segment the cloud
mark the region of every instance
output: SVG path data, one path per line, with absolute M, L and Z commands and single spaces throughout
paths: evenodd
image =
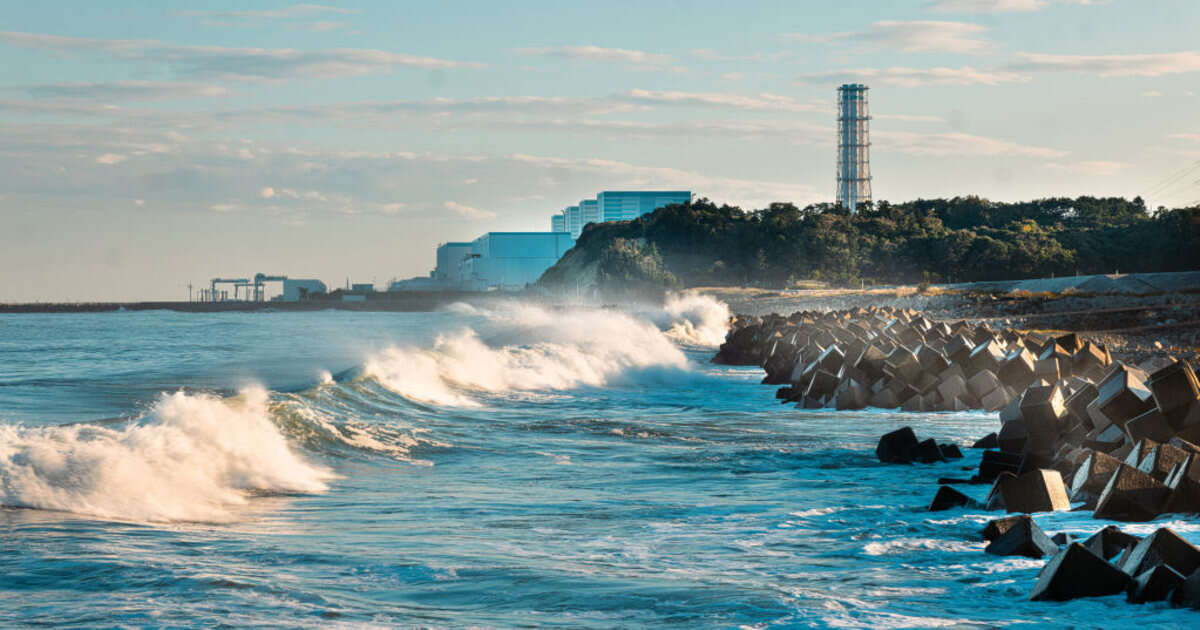
M 1157 98 L 1162 96 L 1162 92 L 1155 90 L 1150 90 L 1148 91 L 1143 91 L 1141 94 L 1142 97 L 1147 98 Z
M 315 21 L 317 22 L 289 24 L 288 30 L 304 32 L 330 32 L 343 29 L 348 26 L 346 23 L 337 21 Z
M 219 203 L 217 204 L 211 204 L 210 209 L 215 212 L 224 213 L 231 212 L 237 208 L 236 204 L 230 203 Z
M 259 196 L 264 199 L 270 199 L 276 196 L 276 190 L 272 187 L 263 187 L 260 191 Z
M 1200 133 L 1176 133 L 1174 134 L 1170 134 L 1168 137 L 1172 139 L 1190 141 L 1200 142 Z
M 799 102 L 791 97 L 769 93 L 748 94 L 728 93 L 670 91 L 656 91 L 640 89 L 634 89 L 617 97 L 631 102 L 648 105 L 694 106 L 765 111 L 808 112 L 829 111 L 829 105 Z
M 217 97 L 227 94 L 227 89 L 222 86 L 181 82 L 129 81 L 99 83 L 83 82 L 18 86 L 6 89 L 23 91 L 37 99 L 54 99 L 88 101 L 143 101 L 180 99 L 202 97 L 206 98 Z
M 927 9 L 934 12 L 972 13 L 1028 12 L 1040 11 L 1049 5 L 1048 0 L 934 0 L 924 4 Z
M 445 201 L 443 207 L 465 218 L 482 220 L 485 219 L 491 219 L 496 217 L 496 213 L 480 209 L 453 201 Z
M 654 67 L 667 66 L 673 63 L 673 58 L 667 55 L 652 53 L 644 51 L 616 48 L 605 48 L 592 45 L 580 46 L 547 47 L 535 48 L 518 48 L 515 52 L 522 55 L 531 56 L 550 57 L 573 60 L 600 61 L 622 63 L 633 66 L 648 67 Z
M 175 14 L 185 16 L 225 18 L 254 18 L 277 19 L 289 19 L 307 17 L 324 14 L 341 14 L 345 15 L 362 13 L 357 9 L 345 8 L 314 4 L 298 4 L 276 9 L 260 10 L 204 11 L 180 11 Z
M 892 67 L 884 69 L 864 68 L 798 75 L 797 80 L 802 83 L 828 84 L 853 80 L 900 87 L 917 87 L 935 85 L 996 85 L 1005 83 L 1030 81 L 1030 75 L 1006 70 L 977 69 L 969 66 L 956 67 L 938 67 L 922 69 L 903 67 Z
M 104 153 L 96 158 L 96 164 L 113 165 L 118 164 L 126 160 L 126 156 L 114 153 Z
M 1052 159 L 1065 157 L 1069 152 L 1040 146 L 1026 145 L 1000 139 L 957 132 L 928 134 L 922 133 L 894 131 L 873 131 L 871 135 L 873 145 L 884 151 L 893 151 L 918 156 L 938 156 L 999 157 L 1003 156 L 1022 157 L 1032 157 Z
M 1055 170 L 1088 175 L 1104 176 L 1113 175 L 1125 168 L 1126 164 L 1114 161 L 1080 161 L 1078 162 L 1048 162 L 1044 164 L 1045 168 Z
M 1029 71 L 1071 71 L 1095 74 L 1101 77 L 1121 77 L 1130 76 L 1153 77 L 1175 74 L 1200 72 L 1200 52 L 1193 51 L 1170 53 L 1125 54 L 1111 55 L 1070 55 L 1031 53 L 1026 52 L 1018 53 L 1018 61 L 1010 65 L 1009 69 Z
M 825 43 L 844 42 L 860 43 L 872 47 L 890 48 L 912 53 L 935 52 L 970 54 L 982 53 L 991 46 L 982 36 L 988 29 L 983 25 L 961 22 L 928 20 L 908 21 L 876 21 L 863 31 L 836 33 L 827 35 L 789 34 L 784 37 L 795 41 Z
M 70 37 L 16 32 L 0 32 L 0 43 L 29 48 L 62 52 L 107 53 L 116 58 L 149 63 L 164 63 L 180 76 L 221 78 L 243 80 L 279 80 L 293 78 L 331 78 L 382 73 L 397 67 L 428 69 L 448 69 L 481 68 L 483 64 L 457 61 L 370 49 L 338 49 L 304 50 L 180 45 L 150 40 L 114 40 Z
M 931 0 L 925 3 L 926 9 L 934 12 L 953 13 L 993 13 L 1016 12 L 1035 12 L 1043 10 L 1053 4 L 1069 4 L 1083 6 L 1102 4 L 1106 0 Z
M 896 114 L 878 113 L 871 113 L 872 118 L 878 120 L 893 120 L 903 122 L 925 122 L 936 123 L 945 122 L 941 116 L 926 115 Z

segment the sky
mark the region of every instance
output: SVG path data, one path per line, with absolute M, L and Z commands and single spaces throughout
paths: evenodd
M 1200 202 L 1200 3 L 1193 0 L 967 0 L 801 1 L 405 2 L 363 0 L 341 4 L 278 2 L 2 2 L 0 26 L 0 302 L 182 299 L 212 278 L 268 273 L 323 280 L 331 286 L 425 275 L 440 242 L 472 239 L 487 231 L 549 230 L 549 215 L 605 189 L 687 189 L 712 200 L 754 210 L 774 201 L 831 202 L 835 192 L 835 88 L 846 81 L 869 84 L 874 198 L 894 201 L 972 194 L 1003 201 L 1074 195 L 1142 195 L 1153 208 Z

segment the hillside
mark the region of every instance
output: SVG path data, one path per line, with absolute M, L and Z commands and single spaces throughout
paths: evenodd
M 781 287 L 810 279 L 846 286 L 886 283 L 958 282 L 1120 272 L 1150 272 L 1200 269 L 1200 207 L 1149 212 L 1140 198 L 1055 198 L 1013 203 L 993 202 L 975 196 L 890 204 L 885 201 L 854 214 L 827 203 L 800 208 L 785 202 L 752 212 L 703 200 L 665 207 L 633 221 L 587 225 L 573 249 L 543 275 L 538 284 L 546 290 L 598 294 L 646 293 L 689 286 L 742 285 Z

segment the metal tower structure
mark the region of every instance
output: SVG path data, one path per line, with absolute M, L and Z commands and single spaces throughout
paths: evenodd
M 855 213 L 859 204 L 872 201 L 872 194 L 869 155 L 869 114 L 867 92 L 869 88 L 863 84 L 844 84 L 838 88 L 838 124 L 837 202 Z

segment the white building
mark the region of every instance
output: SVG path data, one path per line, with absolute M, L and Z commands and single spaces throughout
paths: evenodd
M 574 239 L 567 232 L 489 232 L 472 242 L 471 253 L 462 259 L 459 268 L 459 278 L 463 288 L 470 290 L 518 290 L 537 281 L 545 270 L 554 265 L 574 244 Z
M 297 302 L 310 297 L 327 293 L 327 287 L 322 281 L 313 279 L 294 279 L 288 278 L 283 280 L 283 292 L 279 299 L 285 302 Z

